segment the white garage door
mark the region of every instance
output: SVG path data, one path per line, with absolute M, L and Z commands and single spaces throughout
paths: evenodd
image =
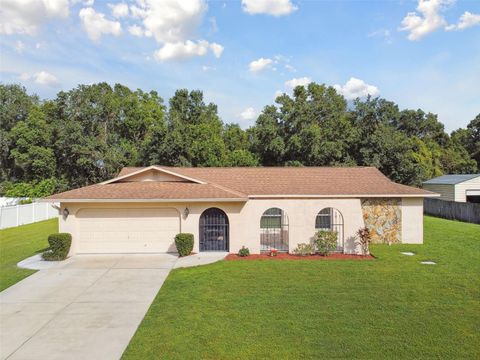
M 166 208 L 130 208 L 104 209 L 97 208 L 93 209 L 82 209 L 77 213 L 79 238 L 77 250 L 78 253 L 142 253 L 171 252 L 176 251 L 174 240 L 175 235 L 180 232 L 180 221 L 178 212 L 174 209 Z

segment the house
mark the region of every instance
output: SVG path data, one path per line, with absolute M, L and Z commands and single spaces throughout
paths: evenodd
M 253 254 L 274 248 L 280 251 L 293 251 L 298 243 L 309 242 L 316 231 L 323 229 L 338 232 L 337 250 L 349 253 L 360 251 L 354 237 L 358 229 L 366 225 L 371 229 L 374 241 L 394 243 L 423 243 L 423 198 L 437 195 L 425 190 L 394 183 L 374 167 L 310 167 L 188 168 L 157 166 L 138 168 L 124 167 L 116 178 L 101 183 L 53 195 L 45 201 L 61 202 L 59 231 L 71 233 L 73 238 L 71 254 L 90 253 L 143 253 L 175 251 L 174 236 L 181 232 L 194 233 L 194 252 L 213 251 L 237 252 L 242 246 L 248 247 Z
M 429 191 L 435 192 L 440 194 L 440 199 L 459 202 L 465 202 L 480 203 L 480 174 L 463 174 L 459 175 L 445 175 L 423 182 L 423 188 Z

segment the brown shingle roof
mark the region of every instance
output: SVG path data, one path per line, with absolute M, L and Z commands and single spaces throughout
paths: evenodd
M 197 184 L 189 182 L 158 182 L 150 181 L 148 182 L 120 182 L 103 185 L 99 184 L 92 185 L 76 189 L 53 195 L 46 199 L 126 199 L 131 200 L 138 199 L 142 200 L 149 199 L 214 199 L 219 198 L 240 199 L 245 198 L 238 194 L 224 190 L 211 184 Z
M 189 182 L 114 182 L 107 184 L 97 184 L 51 196 L 50 199 L 167 199 L 244 199 L 248 197 L 317 196 L 333 197 L 337 196 L 348 197 L 384 196 L 389 197 L 414 196 L 432 196 L 436 194 L 425 190 L 399 184 L 392 182 L 374 167 L 284 167 L 186 168 L 157 166 L 157 168 L 164 169 L 177 174 L 205 182 L 205 184 L 200 184 Z M 144 168 L 125 167 L 117 177 L 128 175 Z

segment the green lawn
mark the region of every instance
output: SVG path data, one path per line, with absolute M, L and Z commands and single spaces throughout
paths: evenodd
M 58 219 L 52 219 L 44 221 L 8 229 L 0 230 L 0 291 L 12 285 L 35 272 L 34 270 L 21 269 L 15 265 L 20 261 L 31 256 L 48 247 L 47 236 L 52 233 L 58 232 Z
M 371 246 L 377 261 L 253 261 L 221 262 L 203 267 L 173 270 L 156 298 L 124 355 L 124 359 L 223 359 L 227 358 L 240 359 L 356 358 L 371 359 L 480 358 L 480 226 L 425 217 L 425 245 Z M 400 251 L 412 251 L 418 254 L 412 257 L 401 256 Z M 434 260 L 438 265 L 420 265 L 420 260 Z

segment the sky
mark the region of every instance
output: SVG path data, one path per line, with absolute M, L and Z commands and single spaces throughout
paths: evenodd
M 222 121 L 238 123 L 244 128 L 252 125 L 265 105 L 272 104 L 279 93 L 291 93 L 293 86 L 307 84 L 312 81 L 333 86 L 349 100 L 369 95 L 382 97 L 397 103 L 402 108 L 419 109 L 437 114 L 448 132 L 467 125 L 480 111 L 480 0 L 354 1 L 250 0 L 234 1 L 180 0 L 0 0 L 0 83 L 19 83 L 42 98 L 53 98 L 59 91 L 72 89 L 78 85 L 105 81 L 111 84 L 121 83 L 133 89 L 156 90 L 166 101 L 180 88 L 203 90 L 206 101 L 216 103 Z

